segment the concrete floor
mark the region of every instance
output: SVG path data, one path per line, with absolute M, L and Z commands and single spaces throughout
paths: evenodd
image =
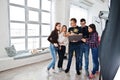
M 46 61 L 33 64 L 31 64 L 26 66 L 20 67 L 5 71 L 1 72 L 0 73 L 0 80 L 89 80 L 86 76 L 84 71 L 84 67 L 81 74 L 82 75 L 77 75 L 75 69 L 75 58 L 73 58 L 72 65 L 69 73 L 66 74 L 64 71 L 60 72 L 58 72 L 57 66 L 56 69 L 57 73 L 52 73 L 54 72 L 50 71 L 49 75 L 46 70 L 48 65 L 50 61 L 51 60 Z M 64 64 L 63 68 L 65 69 L 67 64 L 67 60 L 64 60 Z M 99 75 L 96 75 L 96 78 L 92 79 L 95 80 L 99 80 L 98 77 L 99 79 Z M 90 60 L 90 70 L 92 69 L 91 58 Z

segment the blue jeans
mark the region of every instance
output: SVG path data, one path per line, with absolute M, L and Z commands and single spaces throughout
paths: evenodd
M 93 67 L 92 74 L 93 74 L 97 73 L 95 72 L 99 70 L 99 66 L 98 55 L 98 48 L 91 48 L 92 52 Z
M 76 63 L 76 71 L 79 71 L 79 61 L 80 49 L 80 45 L 79 44 L 77 45 L 73 45 L 69 44 L 69 50 L 68 54 L 69 52 L 68 56 L 68 60 L 67 69 L 69 70 L 71 65 L 73 54 L 74 50 L 75 51 Z
M 50 53 L 51 51 L 52 60 L 48 67 L 48 71 L 51 67 L 52 68 L 54 69 L 55 68 L 56 56 L 56 55 L 58 48 L 57 48 L 52 44 L 50 44 Z
M 80 52 L 80 59 L 79 63 L 80 61 L 79 65 L 80 63 L 79 67 L 82 68 L 82 67 L 83 62 L 82 64 L 83 59 L 82 61 L 83 57 L 83 53 L 84 54 L 85 64 L 85 70 L 88 70 L 89 64 L 89 45 L 84 43 L 81 43 Z

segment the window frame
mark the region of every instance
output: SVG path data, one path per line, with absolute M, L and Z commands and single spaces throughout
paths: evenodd
M 31 38 L 39 38 L 39 48 L 37 49 L 42 49 L 42 47 L 40 46 L 42 46 L 41 42 L 43 42 L 41 40 L 43 39 L 41 38 L 47 37 L 49 36 L 42 36 L 41 29 L 42 31 L 41 26 L 44 25 L 49 25 L 50 27 L 50 32 L 52 29 L 52 2 L 53 1 L 49 0 L 51 3 L 50 7 L 50 11 L 44 10 L 42 10 L 42 6 L 41 3 L 42 5 L 42 0 L 40 0 L 40 4 L 39 2 L 40 6 L 39 4 L 39 10 L 38 8 L 34 8 L 27 6 L 27 1 L 29 0 L 24 0 L 25 2 L 24 3 L 26 4 L 22 5 L 17 4 L 13 3 L 10 3 L 10 0 L 8 0 L 8 20 L 9 34 L 9 47 L 11 44 L 11 39 L 23 39 L 24 37 L 25 41 L 25 50 L 28 50 L 28 39 Z M 20 8 L 24 8 L 25 10 L 25 21 L 10 20 L 10 6 L 19 7 Z M 20 36 L 14 37 L 16 36 L 13 37 L 11 36 L 10 23 L 21 23 L 25 24 L 25 36 Z M 39 36 L 28 36 L 28 24 L 38 24 L 39 26 Z M 29 21 L 29 11 L 33 11 L 38 12 L 39 19 L 38 17 L 39 20 L 37 21 Z M 50 14 L 50 23 L 44 23 L 40 22 L 42 21 L 41 15 L 43 15 L 40 13 L 45 12 Z M 47 48 L 50 46 L 46 47 Z

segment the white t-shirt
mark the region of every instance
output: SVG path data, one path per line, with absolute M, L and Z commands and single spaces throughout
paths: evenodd
M 58 41 L 60 45 L 67 46 L 68 42 L 68 37 L 66 37 L 64 36 L 64 32 L 61 32 L 59 35 Z

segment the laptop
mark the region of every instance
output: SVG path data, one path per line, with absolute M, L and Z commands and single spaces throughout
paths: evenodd
M 81 41 L 83 35 L 81 34 L 72 34 L 74 35 L 70 35 L 69 38 L 68 36 L 69 42 L 74 42 L 75 41 L 76 42 Z

